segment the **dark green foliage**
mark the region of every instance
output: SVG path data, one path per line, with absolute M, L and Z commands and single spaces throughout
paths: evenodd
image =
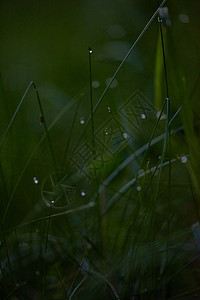
M 1 64 L 0 91 L 1 95 L 0 172 L 1 203 L 0 208 L 1 223 L 0 234 L 0 299 L 128 299 L 192 299 L 200 296 L 199 273 L 200 227 L 199 222 L 200 173 L 199 146 L 199 49 L 198 30 L 199 23 L 196 4 L 188 1 L 162 1 L 170 10 L 157 11 L 158 1 L 107 1 L 78 1 L 74 5 L 61 1 L 55 4 L 35 1 L 22 1 L 1 3 L 2 31 L 1 39 L 3 43 L 1 53 L 5 59 Z M 89 47 L 89 65 L 87 48 L 91 43 L 93 51 Z

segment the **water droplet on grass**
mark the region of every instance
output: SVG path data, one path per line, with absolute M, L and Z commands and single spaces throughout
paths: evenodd
M 93 51 L 90 46 L 88 50 L 90 55 L 91 53 L 92 55 Z
M 80 119 L 80 124 L 83 125 L 85 124 L 84 118 L 82 116 Z
M 147 118 L 145 114 L 143 112 L 141 115 L 141 119 L 146 119 Z
M 185 164 L 185 162 L 186 164 L 188 160 L 186 156 L 183 156 L 179 159 L 181 159 L 181 162 Z
M 35 184 L 38 184 L 39 182 L 37 178 L 35 177 L 33 177 L 33 180 Z
M 81 193 L 82 198 L 83 197 L 87 194 L 83 191 Z
M 109 114 L 111 111 L 110 107 L 107 107 Z
M 138 192 L 141 191 L 141 186 L 137 186 L 137 188 L 136 188 Z
M 128 135 L 127 133 L 123 133 L 124 140 L 125 139 L 127 139 Z
M 109 134 L 106 128 L 104 131 L 107 136 Z

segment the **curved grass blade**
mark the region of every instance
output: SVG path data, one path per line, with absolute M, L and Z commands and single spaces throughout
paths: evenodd
M 108 212 L 109 209 L 114 205 L 116 201 L 119 197 L 120 196 L 124 194 L 133 184 L 135 184 L 138 178 L 142 178 L 148 174 L 153 173 L 158 169 L 162 169 L 163 167 L 167 166 L 171 163 L 173 163 L 177 161 L 177 159 L 173 159 L 171 160 L 166 162 L 162 162 L 157 166 L 153 167 L 145 172 L 144 172 L 137 176 L 139 177 L 135 177 L 124 185 L 110 200 L 106 208 L 103 213 L 103 215 Z

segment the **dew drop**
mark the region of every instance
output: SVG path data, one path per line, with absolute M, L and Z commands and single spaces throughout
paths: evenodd
M 143 112 L 141 115 L 141 119 L 146 119 L 147 118 L 145 114 Z
M 80 124 L 83 125 L 85 124 L 84 118 L 82 116 L 80 119 Z
M 181 159 L 181 162 L 185 164 L 186 162 L 187 164 L 187 160 L 188 160 L 186 156 L 183 156 L 179 159 Z
M 104 131 L 107 136 L 109 134 L 106 128 Z
M 93 89 L 94 88 L 98 88 L 100 86 L 100 82 L 98 81 L 93 81 L 92 84 Z
M 56 202 L 53 200 L 50 202 L 53 204 Z
M 33 177 L 33 180 L 35 184 L 38 184 L 39 182 L 37 178 L 35 177 Z
M 91 53 L 92 55 L 93 51 L 90 46 L 88 50 L 90 55 Z
M 125 139 L 129 138 L 128 137 L 128 134 L 127 133 L 123 133 L 124 140 Z
M 138 192 L 141 191 L 141 186 L 137 186 L 137 188 L 136 188 Z
M 159 14 L 160 18 L 158 20 L 159 22 L 163 22 L 165 26 L 169 27 L 171 25 L 171 21 L 169 17 L 168 9 L 167 7 L 163 7 L 159 9 Z
M 107 107 L 109 114 L 111 111 L 110 107 Z
M 81 193 L 82 198 L 83 197 L 87 195 L 86 194 L 83 190 Z

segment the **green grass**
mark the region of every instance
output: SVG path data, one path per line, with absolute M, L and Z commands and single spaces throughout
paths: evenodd
M 110 68 L 112 74 L 105 87 L 98 90 L 93 85 L 97 73 L 95 57 L 95 51 L 89 54 L 89 64 L 86 71 L 88 86 L 77 91 L 74 97 L 60 95 L 61 101 L 45 99 L 45 90 L 39 87 L 36 82 L 31 81 L 15 108 L 10 108 L 5 101 L 1 104 L 5 113 L 3 119 L 0 146 L 1 209 L 0 252 L 0 293 L 2 299 L 192 299 L 200 293 L 198 264 L 199 260 L 200 235 L 199 224 L 199 147 L 198 76 L 191 66 L 189 75 L 193 75 L 194 81 L 183 71 L 185 65 L 184 54 L 176 55 L 176 30 L 175 16 L 177 5 L 168 1 L 163 1 L 162 5 L 168 2 L 172 13 L 172 26 L 165 29 L 165 24 L 156 22 L 158 10 L 153 13 L 119 64 Z M 129 84 L 130 67 L 127 61 L 136 50 L 143 53 L 144 40 L 147 42 L 153 31 L 156 50 L 152 58 L 153 69 L 149 84 L 154 84 L 153 88 L 142 88 L 141 75 L 135 76 L 136 84 Z M 2 80 L 1 93 L 4 100 L 6 96 Z M 147 62 L 149 52 L 145 51 L 142 57 Z M 117 88 L 112 88 L 115 81 L 119 80 Z M 145 68 L 141 71 L 145 77 Z

